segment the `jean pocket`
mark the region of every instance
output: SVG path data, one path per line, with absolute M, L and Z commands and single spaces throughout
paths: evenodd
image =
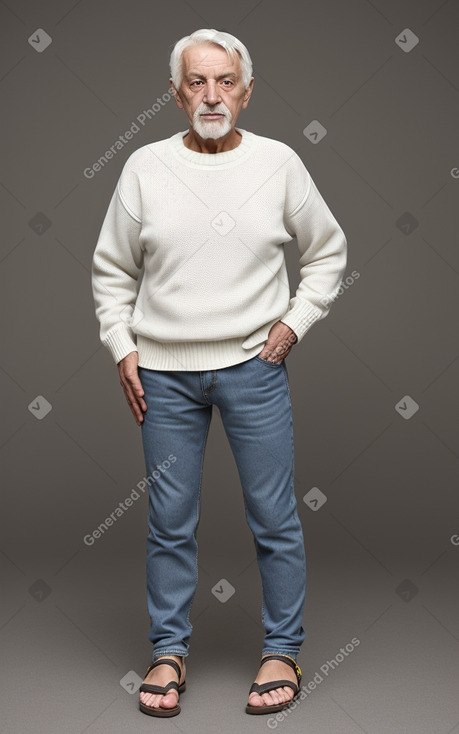
M 279 361 L 281 362 L 275 362 L 269 361 L 263 358 L 258 355 L 254 358 L 258 360 L 262 363 L 270 367 L 277 368 L 281 367 L 284 361 L 284 360 Z

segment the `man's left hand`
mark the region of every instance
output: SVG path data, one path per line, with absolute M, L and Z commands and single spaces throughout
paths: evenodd
M 279 363 L 289 354 L 293 346 L 298 340 L 297 336 L 291 328 L 279 320 L 271 328 L 269 332 L 267 341 L 263 349 L 258 356 L 268 361 Z

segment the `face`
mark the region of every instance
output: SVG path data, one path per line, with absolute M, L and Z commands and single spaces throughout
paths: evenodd
M 243 84 L 239 55 L 232 61 L 223 47 L 212 44 L 203 44 L 187 48 L 182 55 L 183 79 L 179 90 L 176 90 L 176 101 L 179 108 L 184 109 L 192 127 L 200 137 L 217 139 L 229 133 L 235 127 L 239 112 L 247 107 L 253 87 L 253 77 L 245 91 Z

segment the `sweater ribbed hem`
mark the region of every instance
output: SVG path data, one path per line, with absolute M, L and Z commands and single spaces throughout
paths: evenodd
M 137 350 L 135 339 L 135 336 L 128 324 L 122 323 L 109 331 L 102 343 L 110 352 L 115 362 L 117 363 L 131 352 Z
M 312 304 L 301 302 L 297 298 L 297 302 L 294 307 L 285 316 L 281 318 L 281 321 L 292 329 L 298 337 L 298 344 L 304 336 L 314 323 L 322 318 L 324 314 L 322 310 Z
M 165 343 L 152 340 L 141 335 L 137 335 L 138 365 L 147 369 L 185 371 L 202 371 L 220 369 L 251 359 L 262 351 L 263 344 L 257 344 L 249 349 L 244 348 L 242 344 L 246 337 L 218 341 L 192 342 L 169 342 Z

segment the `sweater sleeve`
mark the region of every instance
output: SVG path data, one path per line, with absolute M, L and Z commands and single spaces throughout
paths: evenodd
M 294 296 L 290 301 L 289 309 L 281 321 L 290 327 L 295 333 L 299 342 L 314 323 L 328 315 L 331 304 L 341 283 L 347 261 L 347 242 L 343 231 L 321 195 L 299 156 L 295 153 L 292 157 L 293 162 L 287 180 L 287 192 L 285 204 L 285 227 L 292 237 L 296 237 L 300 256 L 299 263 L 301 280 Z
M 138 212 L 140 208 L 136 194 L 136 177 L 128 166 L 129 160 L 124 168 L 110 202 L 93 255 L 91 277 L 96 316 L 100 324 L 100 341 L 108 349 L 116 363 L 133 351 L 138 351 L 134 333 L 130 327 L 138 291 L 138 280 L 143 264 L 143 252 L 139 239 L 141 220 Z M 140 314 L 134 313 L 135 319 Z

